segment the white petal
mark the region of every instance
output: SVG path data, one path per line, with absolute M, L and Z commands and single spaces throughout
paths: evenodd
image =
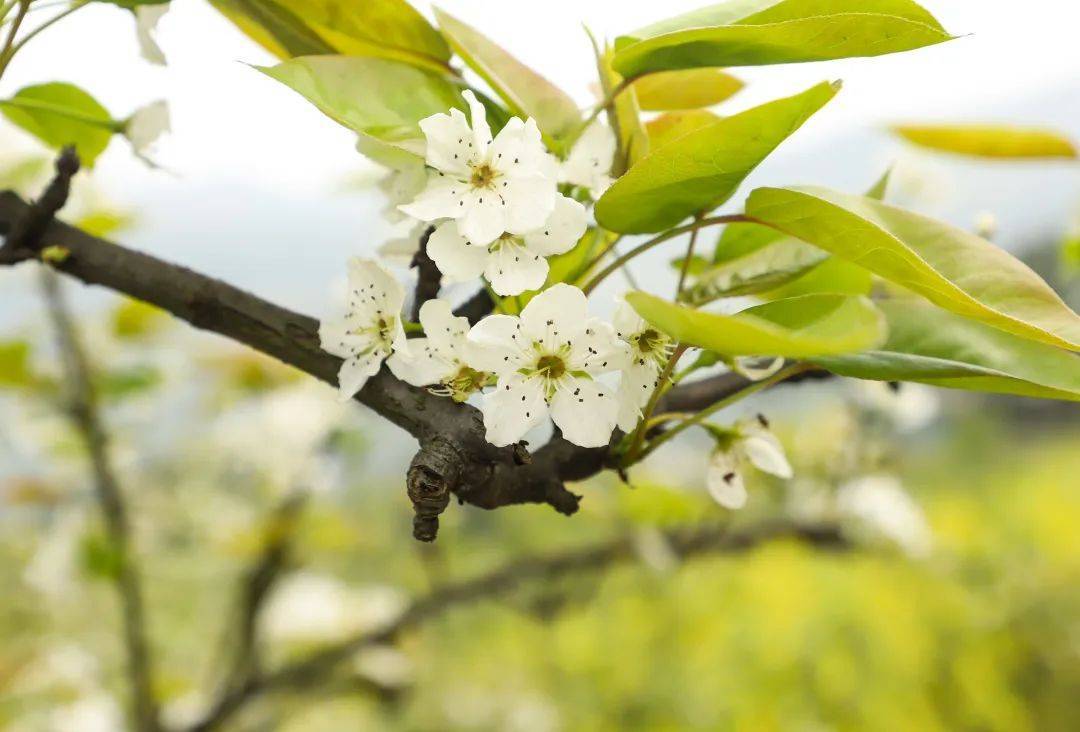
M 467 184 L 449 175 L 441 175 L 437 173 L 430 173 L 426 187 L 411 203 L 400 205 L 399 210 L 421 221 L 433 221 L 444 218 L 457 218 L 464 215 L 467 195 L 471 189 Z
M 544 256 L 563 254 L 573 248 L 584 234 L 587 228 L 588 216 L 586 209 L 581 203 L 560 194 L 556 196 L 554 207 L 548 218 L 541 227 L 524 235 L 525 246 Z
M 560 181 L 589 188 L 597 198 L 602 191 L 595 190 L 604 185 L 605 177 L 610 182 L 609 174 L 613 163 L 616 146 L 615 136 L 610 128 L 598 121 L 594 121 L 582 134 L 561 167 L 560 174 Z
M 540 378 L 527 378 L 515 372 L 501 378 L 495 390 L 484 396 L 481 408 L 483 414 L 487 441 L 496 446 L 504 446 L 519 441 L 531 429 L 542 421 L 549 414 Z
M 161 135 L 170 131 L 170 118 L 168 104 L 163 100 L 158 100 L 135 111 L 128 119 L 125 125 L 124 133 L 137 153 L 146 154 Z
M 453 375 L 459 369 L 456 365 L 442 357 L 440 353 L 430 342 L 429 338 L 417 338 L 410 341 L 408 354 L 396 352 L 388 359 L 387 364 L 391 371 L 397 378 L 415 386 L 426 386 L 440 383 L 445 379 Z
M 734 455 L 729 450 L 719 450 L 712 455 L 706 474 L 706 486 L 710 494 L 718 504 L 732 510 L 740 509 L 745 505 L 747 498 L 747 492 Z
M 418 160 L 414 164 L 410 164 L 392 171 L 378 181 L 377 186 L 387 199 L 388 205 L 382 211 L 385 218 L 393 224 L 406 218 L 397 206 L 413 201 L 426 187 L 428 180 L 428 174 L 422 162 Z
M 142 57 L 151 63 L 159 65 L 165 65 L 166 61 L 164 54 L 154 38 L 154 32 L 159 21 L 168 10 L 171 4 L 166 2 L 152 5 L 140 5 L 135 8 L 136 36 Z
M 405 295 L 404 287 L 388 269 L 375 259 L 354 257 L 348 261 L 348 272 L 350 312 L 373 312 L 377 315 L 389 315 L 398 316 L 404 303 Z
M 457 222 L 448 221 L 438 225 L 427 242 L 427 252 L 438 268 L 447 283 L 467 281 L 477 277 L 483 272 L 489 256 L 487 246 L 472 245 L 459 233 Z
M 560 282 L 536 296 L 526 305 L 521 314 L 521 330 L 529 340 L 540 340 L 552 347 L 565 342 L 571 342 L 585 330 L 588 317 L 587 298 L 580 289 Z
M 420 121 L 419 125 L 426 139 L 426 161 L 428 165 L 442 172 L 462 177 L 468 177 L 470 161 L 475 160 L 473 134 L 463 113 L 456 109 L 451 109 L 449 114 L 441 113 L 430 116 Z
M 405 267 L 409 265 L 419 248 L 419 240 L 428 224 L 422 222 L 418 222 L 403 235 L 389 239 L 377 249 L 379 256 L 388 261 L 397 265 Z
M 588 318 L 584 323 L 584 328 L 572 341 L 569 359 L 570 367 L 575 370 L 582 369 L 594 375 L 627 368 L 629 364 L 629 349 L 626 343 L 617 338 L 613 329 L 609 324 L 598 318 Z
M 551 403 L 552 418 L 567 440 L 581 447 L 600 447 L 608 444 L 618 416 L 618 404 L 610 388 L 595 380 L 570 377 L 563 380 Z
M 355 326 L 357 318 L 321 322 L 319 330 L 320 346 L 324 351 L 341 358 L 351 358 L 370 349 L 373 345 L 372 340 L 368 334 L 356 335 L 351 332 Z
M 622 370 L 617 397 L 620 403 L 620 409 L 618 426 L 623 430 L 628 432 L 636 425 L 641 413 L 641 409 L 648 401 L 656 385 L 658 374 L 656 370 L 650 366 L 641 366 L 635 363 Z
M 772 358 L 750 357 L 736 357 L 733 366 L 733 370 L 752 381 L 758 381 L 769 377 L 775 374 L 783 367 L 785 359 L 781 357 Z
M 498 189 L 506 210 L 505 230 L 512 233 L 522 235 L 537 229 L 544 225 L 554 208 L 557 194 L 556 183 L 538 174 L 533 176 L 508 178 L 504 181 L 507 185 Z
M 387 355 L 385 351 L 377 349 L 362 356 L 355 358 L 346 359 L 340 368 L 338 376 L 339 384 L 339 399 L 344 400 L 351 399 L 366 383 L 368 379 L 378 371 L 382 362 Z
M 448 301 L 438 299 L 426 301 L 421 307 L 419 313 L 419 319 L 432 346 L 446 357 L 452 357 L 459 352 L 466 339 L 470 326 L 467 318 L 453 315 L 452 309 Z M 411 347 L 422 339 L 417 339 L 410 342 Z
M 616 308 L 613 317 L 613 325 L 619 337 L 625 339 L 642 331 L 645 327 L 646 323 L 626 301 L 620 297 L 616 302 Z
M 739 448 L 749 461 L 761 471 L 786 479 L 791 478 L 793 474 L 793 470 L 787 458 L 783 447 L 779 440 L 772 432 L 765 429 L 759 429 L 737 441 Z
M 520 322 L 517 317 L 499 314 L 487 316 L 473 326 L 467 337 L 469 343 L 474 346 L 468 357 L 468 365 L 477 370 L 500 374 L 513 373 L 522 365 L 524 353 L 520 342 Z
M 549 268 L 547 261 L 539 255 L 508 239 L 501 242 L 489 256 L 484 273 L 496 293 L 501 296 L 510 296 L 517 295 L 529 290 L 539 290 L 546 280 Z
M 497 135 L 491 147 L 489 158 L 491 166 L 505 176 L 514 177 L 539 175 L 548 178 L 552 183 L 556 182 L 552 174 L 553 168 L 550 157 L 545 148 L 536 121 L 530 118 L 524 123 L 518 118 L 512 118 Z
M 463 95 L 470 109 L 470 115 L 472 126 L 474 150 L 475 154 L 474 159 L 480 160 L 486 157 L 487 151 L 492 142 L 491 130 L 486 120 L 486 109 L 471 90 L 464 90 Z
M 459 232 L 473 245 L 487 246 L 507 230 L 508 208 L 505 197 L 499 192 L 487 189 L 471 189 L 465 196 L 465 202 L 458 223 Z

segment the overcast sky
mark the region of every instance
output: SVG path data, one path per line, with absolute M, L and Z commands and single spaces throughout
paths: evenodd
M 99 161 L 96 176 L 119 203 L 135 207 L 145 224 L 124 239 L 264 291 L 275 267 L 314 284 L 325 280 L 349 254 L 372 248 L 384 234 L 375 197 L 328 200 L 327 193 L 366 165 L 354 151 L 352 136 L 287 89 L 244 65 L 274 61 L 200 0 L 174 0 L 157 34 L 170 63 L 163 69 L 139 59 L 131 13 L 96 3 L 43 34 L 17 59 L 3 80 L 5 96 L 26 84 L 65 79 L 85 87 L 119 117 L 156 98 L 167 98 L 172 108 L 173 134 L 160 144 L 156 158 L 176 175 L 147 170 L 117 141 Z M 896 144 L 883 134 L 874 161 L 851 160 L 865 154 L 867 132 L 899 120 L 1001 120 L 1051 125 L 1080 138 L 1080 48 L 1075 37 L 1080 26 L 1080 2 L 1066 0 L 926 0 L 926 5 L 958 39 L 935 47 L 879 58 L 736 70 L 750 85 L 726 108 L 734 110 L 800 91 L 822 79 L 843 79 L 844 91 L 784 146 L 760 173 L 798 176 L 772 182 L 852 184 L 818 171 L 824 167 L 857 171 L 859 182 L 878 174 L 896 153 Z M 590 46 L 580 24 L 610 38 L 663 17 L 701 6 L 701 0 L 548 0 L 527 3 L 502 0 L 445 0 L 440 6 L 482 30 L 587 105 L 594 80 Z M 1024 191 L 1043 179 L 1039 170 L 1031 178 L 1003 181 Z M 297 245 L 311 255 L 300 272 L 294 270 Z M 291 291 L 278 299 L 308 305 L 308 300 Z M 1064 200 L 1076 194 L 1076 186 L 1056 193 Z M 318 237 L 310 236 L 313 223 L 319 223 Z M 863 140 L 846 146 L 829 141 Z

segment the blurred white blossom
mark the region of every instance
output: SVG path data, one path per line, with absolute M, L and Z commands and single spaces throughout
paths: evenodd
M 919 557 L 927 555 L 932 547 L 931 533 L 923 512 L 904 489 L 899 479 L 890 475 L 874 474 L 857 478 L 843 485 L 837 492 L 837 510 L 840 516 L 854 522 L 854 529 L 884 538 L 894 543 L 910 555 Z

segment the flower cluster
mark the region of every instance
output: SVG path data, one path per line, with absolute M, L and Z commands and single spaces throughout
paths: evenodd
M 425 249 L 447 284 L 484 278 L 496 296 L 506 298 L 532 294 L 522 309 L 516 299 L 511 313 L 497 312 L 472 325 L 443 299 L 427 300 L 419 310 L 419 324 L 403 323 L 404 290 L 392 273 L 376 260 L 354 258 L 349 264 L 348 303 L 344 318 L 323 323 L 320 334 L 323 349 L 344 359 L 339 375 L 341 397 L 350 399 L 384 363 L 398 379 L 457 401 L 478 397 L 489 442 L 500 447 L 521 441 L 530 430 L 550 420 L 566 440 L 583 447 L 607 446 L 616 427 L 628 433 L 637 428 L 644 408 L 659 387 L 660 376 L 675 350 L 674 340 L 645 321 L 625 303 L 619 303 L 612 324 L 590 314 L 585 292 L 567 283 L 549 283 L 549 257 L 571 251 L 590 228 L 588 210 L 582 202 L 597 198 L 610 186 L 617 141 L 609 128 L 595 121 L 583 130 L 563 161 L 548 152 L 535 120 L 512 118 L 493 136 L 483 105 L 469 90 L 463 93 L 469 116 L 457 108 L 420 121 L 425 143 L 424 161 L 395 171 L 381 185 L 389 200 L 388 219 L 412 221 L 405 236 L 389 242 L 380 252 L 389 259 L 413 255 L 422 232 L 430 229 Z M 724 505 L 741 504 L 742 484 L 735 465 L 744 459 L 780 475 L 787 461 L 767 454 L 775 439 L 768 431 L 739 427 L 716 454 L 709 476 L 710 489 Z M 406 339 L 405 328 L 423 330 L 423 336 Z

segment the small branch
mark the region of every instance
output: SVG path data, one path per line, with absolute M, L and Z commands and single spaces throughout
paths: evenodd
M 8 218 L 10 225 L 3 245 L 0 249 L 0 264 L 9 264 L 35 257 L 44 245 L 44 234 L 53 222 L 55 216 L 64 206 L 70 193 L 71 180 L 80 168 L 80 162 L 74 148 L 70 146 L 62 150 L 55 163 L 55 175 L 39 198 L 30 204 L 24 206 Z
M 695 228 L 691 233 L 687 248 L 686 254 L 681 267 L 675 294 L 674 302 L 680 302 L 682 298 L 683 292 L 691 263 L 693 257 L 700 228 Z M 695 221 L 700 221 L 702 217 L 698 216 Z
M 454 311 L 454 315 L 465 317 L 469 320 L 470 324 L 474 325 L 480 320 L 494 310 L 495 303 L 490 292 L 486 288 L 482 288 L 456 309 Z
M 586 548 L 515 560 L 496 570 L 472 579 L 445 584 L 424 597 L 417 599 L 392 623 L 319 651 L 250 682 L 245 688 L 221 699 L 202 721 L 189 728 L 188 732 L 208 732 L 220 727 L 255 699 L 272 692 L 309 687 L 321 681 L 362 648 L 391 642 L 404 631 L 422 624 L 458 607 L 505 596 L 527 582 L 548 580 L 572 573 L 597 571 L 614 564 L 634 559 L 637 555 L 633 535 L 624 535 Z M 693 527 L 664 532 L 673 554 L 683 559 L 711 553 L 735 554 L 745 552 L 771 540 L 793 538 L 824 549 L 840 550 L 851 548 L 838 527 L 832 524 L 802 523 L 777 520 L 738 530 L 720 526 Z
M 0 52 L 0 78 L 6 70 L 15 52 L 15 39 L 20 28 L 30 8 L 31 0 L 18 0 L 18 9 L 13 20 L 4 44 Z
M 417 269 L 417 279 L 412 306 L 412 314 L 411 321 L 418 322 L 420 310 L 424 303 L 438 296 L 441 286 L 442 274 L 427 252 L 428 240 L 434 231 L 434 227 L 428 227 L 421 236 L 419 242 L 419 247 L 413 258 L 410 267 Z

